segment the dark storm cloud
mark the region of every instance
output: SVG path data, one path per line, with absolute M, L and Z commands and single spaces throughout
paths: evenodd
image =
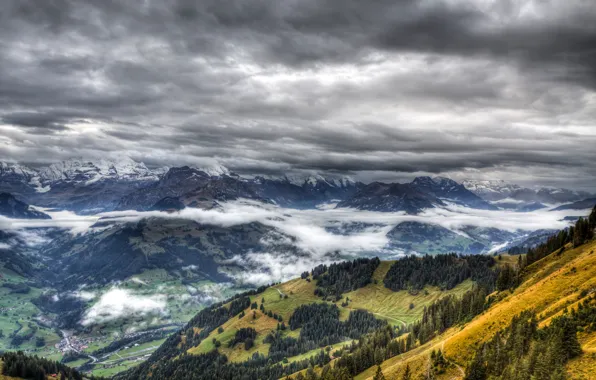
M 45 113 L 23 112 L 17 112 L 4 115 L 0 117 L 0 121 L 3 123 L 25 128 L 30 132 L 33 130 L 40 132 L 49 132 L 68 129 L 63 123 L 69 119 L 59 116 Z
M 535 180 L 544 183 L 581 176 L 596 179 L 593 148 L 596 112 L 596 9 L 587 1 L 483 1 L 353 0 L 215 1 L 55 1 L 15 0 L 0 4 L 0 159 L 50 161 L 69 157 L 125 153 L 155 166 L 195 164 L 214 159 L 242 173 L 284 173 L 288 171 L 332 171 L 358 175 L 365 173 L 448 173 L 459 177 L 469 172 L 485 176 L 506 172 L 521 179 L 532 180 L 528 167 L 542 174 Z

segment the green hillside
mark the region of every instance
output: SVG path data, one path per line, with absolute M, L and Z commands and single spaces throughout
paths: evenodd
M 421 318 L 425 309 L 448 295 L 457 299 L 476 288 L 473 278 L 488 271 L 494 278 L 508 259 L 497 260 L 491 257 L 445 255 L 421 260 L 413 257 L 397 262 L 381 262 L 377 259 L 360 259 L 350 262 L 318 267 L 298 278 L 282 284 L 276 284 L 236 296 L 226 303 L 215 305 L 199 313 L 183 330 L 166 341 L 147 362 L 117 377 L 120 378 L 161 378 L 178 367 L 199 368 L 203 360 L 226 362 L 224 368 L 232 373 L 250 365 L 257 378 L 274 378 L 286 376 L 312 365 L 322 365 L 352 349 L 363 337 L 380 329 L 388 329 L 395 337 L 406 332 L 408 326 Z M 389 273 L 406 281 L 402 283 L 407 289 L 391 290 L 385 283 Z M 418 278 L 422 274 L 438 279 L 422 286 Z M 447 269 L 442 276 L 433 276 L 435 266 Z M 394 274 L 391 268 L 397 265 L 404 268 L 405 274 Z M 303 321 L 296 321 L 298 313 L 306 315 Z M 163 366 L 164 372 L 158 370 Z

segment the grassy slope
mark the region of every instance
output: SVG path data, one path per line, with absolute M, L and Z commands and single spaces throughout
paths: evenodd
M 493 336 L 495 332 L 508 325 L 512 317 L 526 309 L 534 309 L 538 314 L 542 325 L 549 323 L 553 316 L 560 314 L 565 307 L 572 307 L 580 298 L 580 291 L 585 290 L 591 291 L 596 290 L 596 241 L 574 249 L 569 249 L 560 256 L 551 255 L 528 268 L 524 283 L 513 292 L 495 304 L 488 310 L 463 327 L 452 328 L 440 337 L 413 351 L 385 361 L 381 366 L 386 377 L 393 378 L 400 376 L 407 362 L 416 374 L 424 369 L 432 349 L 443 348 L 448 359 L 457 365 L 462 366 L 470 360 L 476 347 Z M 596 334 L 579 335 L 584 351 L 582 356 L 570 362 L 567 371 L 572 379 L 589 379 L 596 371 Z M 446 379 L 462 378 L 461 371 L 455 366 L 450 373 L 440 377 Z M 371 379 L 376 368 L 372 368 L 356 377 L 359 379 Z
M 394 292 L 384 286 L 383 281 L 386 274 L 393 262 L 382 262 L 375 272 L 373 278 L 376 282 L 365 287 L 345 294 L 351 301 L 347 308 L 358 309 L 365 309 L 373 313 L 378 317 L 382 319 L 386 319 L 390 324 L 397 325 L 411 323 L 419 319 L 422 314 L 424 307 L 441 298 L 448 293 L 459 296 L 472 287 L 473 283 L 469 280 L 462 283 L 447 292 L 442 291 L 435 287 L 427 287 L 416 295 L 412 295 L 405 291 Z M 411 304 L 415 306 L 410 310 Z M 337 304 L 340 306 L 341 302 Z
M 345 294 L 351 301 L 347 307 L 341 307 L 342 300 L 336 303 L 340 310 L 340 319 L 346 319 L 352 309 L 366 309 L 392 324 L 397 325 L 412 322 L 420 317 L 425 306 L 448 294 L 460 295 L 472 287 L 472 281 L 466 281 L 450 291 L 442 291 L 434 287 L 428 287 L 417 295 L 413 296 L 406 291 L 394 292 L 384 287 L 382 281 L 393 262 L 382 262 L 373 275 L 373 280 L 377 283 L 372 283 L 365 287 Z M 266 336 L 277 327 L 277 321 L 263 314 L 260 310 L 256 310 L 256 319 L 253 319 L 253 310 L 247 308 L 245 317 L 241 319 L 237 316 L 229 320 L 223 325 L 224 331 L 220 334 L 215 330 L 196 347 L 191 348 L 188 352 L 192 354 L 202 354 L 214 349 L 213 338 L 219 340 L 222 344 L 218 350 L 234 362 L 240 362 L 248 359 L 256 352 L 267 355 L 269 348 L 269 344 L 262 343 Z M 314 295 L 315 283 L 300 279 L 295 279 L 288 282 L 270 287 L 260 294 L 251 297 L 251 302 L 257 302 L 259 306 L 263 297 L 265 310 L 281 315 L 286 325 L 294 310 L 300 305 L 323 301 Z M 253 327 L 258 333 L 254 348 L 246 351 L 241 343 L 232 348 L 228 348 L 228 342 L 233 338 L 236 331 L 244 327 Z M 307 358 L 318 353 L 320 350 L 315 350 L 292 358 L 288 358 L 290 362 Z M 284 335 L 298 337 L 300 330 L 292 331 L 288 329 Z M 335 349 L 346 343 L 341 343 L 331 347 Z M 414 303 L 414 308 L 410 309 L 410 303 Z M 288 297 L 280 297 L 280 292 Z

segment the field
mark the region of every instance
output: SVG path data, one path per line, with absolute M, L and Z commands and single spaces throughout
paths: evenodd
M 438 288 L 428 286 L 417 294 L 413 295 L 406 291 L 394 292 L 384 286 L 383 279 L 393 262 L 381 262 L 373 276 L 374 283 L 360 289 L 345 294 L 350 300 L 348 308 L 353 309 L 365 309 L 373 313 L 378 317 L 386 320 L 393 325 L 403 325 L 411 323 L 420 318 L 425 307 L 448 294 L 459 296 L 471 288 L 474 282 L 467 280 L 448 291 L 442 291 Z M 341 307 L 341 301 L 336 304 Z

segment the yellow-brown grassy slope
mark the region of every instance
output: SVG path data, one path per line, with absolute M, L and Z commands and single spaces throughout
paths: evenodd
M 453 368 L 446 374 L 442 375 L 438 379 L 458 379 L 463 378 L 464 367 L 472 357 L 476 349 L 484 342 L 491 338 L 495 333 L 508 325 L 513 317 L 524 310 L 530 309 L 536 312 L 542 326 L 547 325 L 553 317 L 561 314 L 565 308 L 572 308 L 582 299 L 596 290 L 596 242 L 592 242 L 574 249 L 569 248 L 560 255 L 552 254 L 528 267 L 524 272 L 524 282 L 512 293 L 506 291 L 496 295 L 500 300 L 492 305 L 488 310 L 463 327 L 452 328 L 439 337 L 412 351 L 385 361 L 381 366 L 386 378 L 400 378 L 407 363 L 416 375 L 422 373 L 427 366 L 431 350 L 442 348 L 447 359 L 453 363 Z M 579 339 L 584 352 L 582 356 L 571 361 L 566 367 L 570 379 L 596 379 L 596 333 L 579 333 Z M 376 368 L 372 368 L 356 377 L 356 379 L 372 379 Z
M 427 287 L 416 295 L 412 295 L 405 291 L 394 292 L 383 285 L 383 279 L 393 262 L 381 262 L 373 275 L 373 283 L 362 288 L 345 294 L 351 300 L 346 307 L 341 305 L 343 300 L 335 303 L 340 310 L 340 320 L 346 320 L 351 310 L 358 309 L 365 309 L 382 319 L 386 319 L 390 324 L 398 326 L 415 321 L 421 317 L 424 307 L 448 294 L 460 295 L 471 288 L 473 284 L 469 279 L 448 291 L 442 291 L 435 287 Z M 229 320 L 222 326 L 223 332 L 215 330 L 197 346 L 189 349 L 188 353 L 197 355 L 209 352 L 215 348 L 213 338 L 220 342 L 219 352 L 227 356 L 231 362 L 242 362 L 252 357 L 256 353 L 268 355 L 270 344 L 263 342 L 267 335 L 277 329 L 278 321 L 264 314 L 259 310 L 252 310 L 248 307 L 243 318 L 235 317 Z M 314 281 L 307 281 L 303 279 L 295 279 L 288 282 L 269 287 L 263 292 L 250 297 L 252 302 L 256 302 L 260 305 L 263 298 L 265 311 L 281 315 L 286 325 L 294 311 L 298 306 L 319 302 L 323 302 L 321 298 L 314 295 L 316 285 Z M 254 347 L 245 351 L 244 344 L 239 344 L 231 348 L 227 346 L 238 330 L 247 327 L 254 328 L 257 332 Z M 293 358 L 288 358 L 290 362 L 307 358 L 316 354 L 321 351 L 317 349 Z M 300 330 L 291 331 L 287 329 L 283 335 L 298 338 Z M 333 345 L 332 352 L 343 344 Z

